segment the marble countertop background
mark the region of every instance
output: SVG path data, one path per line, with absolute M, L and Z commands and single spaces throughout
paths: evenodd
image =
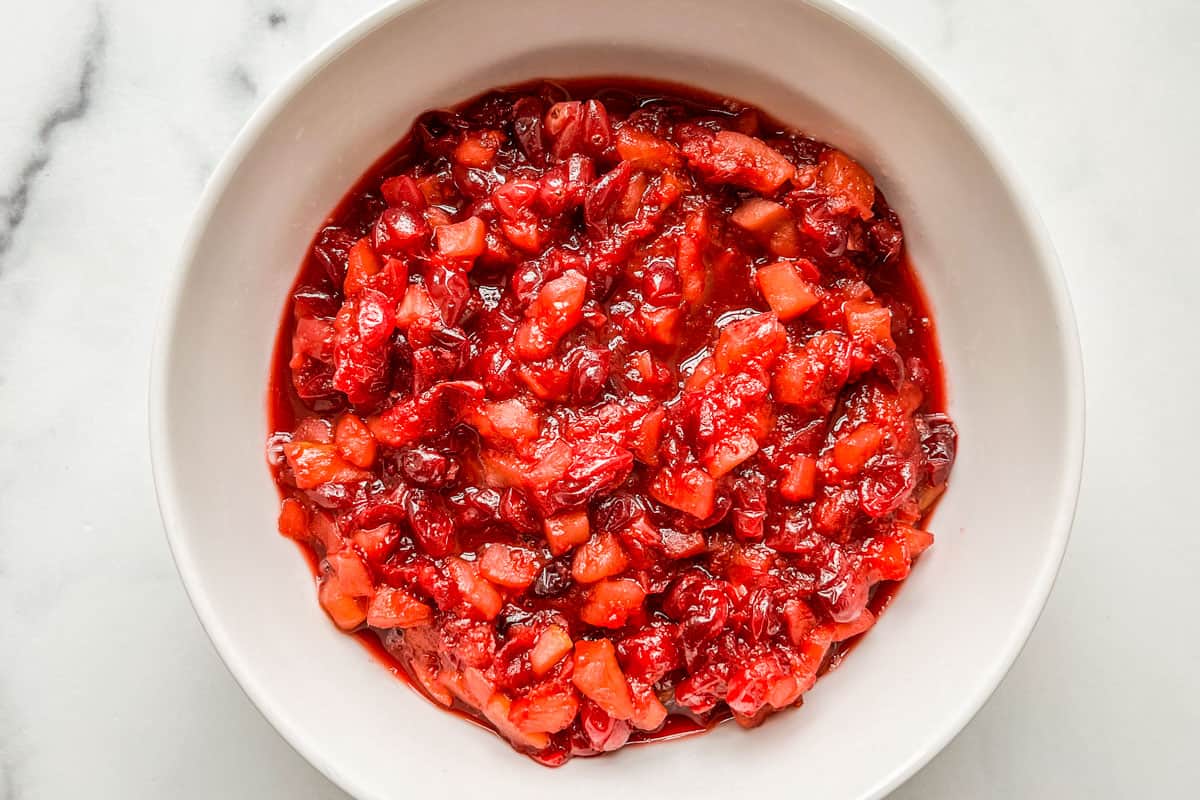
M 258 715 L 221 665 L 190 609 L 161 532 L 146 453 L 146 372 L 162 293 L 201 186 L 235 133 L 266 93 L 326 40 L 377 5 L 377 0 L 211 0 L 201 3 L 112 0 L 9 1 L 0 14 L 0 578 L 0 800 L 44 798 L 345 798 L 289 748 Z M 1192 0 L 1008 0 L 852 0 L 931 62 L 992 131 L 1020 172 L 1060 251 L 1079 316 L 1088 386 L 1088 446 L 1082 493 L 1073 539 L 1054 594 L 1024 654 L 984 710 L 948 748 L 894 796 L 901 798 L 1095 798 L 1195 796 L 1199 782 L 1200 683 L 1195 580 L 1200 568 L 1196 459 L 1198 247 L 1200 4 Z

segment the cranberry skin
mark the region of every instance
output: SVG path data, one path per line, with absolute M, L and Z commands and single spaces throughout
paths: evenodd
M 460 269 L 433 264 L 427 272 L 427 289 L 430 297 L 437 306 L 445 324 L 452 326 L 459 324 L 471 296 L 471 288 L 466 272 Z
M 887 516 L 904 504 L 916 487 L 918 478 L 918 469 L 911 459 L 902 458 L 890 453 L 875 457 L 866 467 L 863 478 L 859 486 L 859 492 L 862 508 L 870 517 L 879 518 Z
M 627 493 L 619 493 L 608 496 L 599 501 L 592 516 L 593 525 L 597 532 L 615 534 L 628 527 L 643 510 L 641 505 L 634 495 Z
M 319 287 L 305 284 L 298 287 L 293 293 L 293 307 L 294 315 L 298 318 L 308 317 L 331 318 L 335 316 L 340 308 L 342 302 L 329 291 Z
M 594 99 L 588 101 L 585 105 L 583 117 L 583 134 L 586 145 L 593 155 L 601 158 L 609 156 L 613 149 L 613 135 L 609 115 L 603 104 Z
M 358 529 L 371 529 L 386 523 L 400 523 L 408 517 L 404 505 L 404 496 L 407 490 L 403 484 L 386 488 L 383 482 L 378 482 L 369 488 L 367 498 L 354 519 L 353 526 Z
M 314 504 L 325 509 L 338 510 L 349 508 L 354 501 L 354 495 L 347 485 L 336 483 L 325 483 L 313 489 L 306 490 L 305 493 Z
M 589 405 L 599 399 L 608 381 L 611 359 L 610 351 L 591 348 L 582 348 L 573 352 L 567 361 L 571 374 L 571 399 L 581 405 Z
M 676 306 L 682 302 L 682 286 L 678 272 L 672 263 L 665 261 L 653 261 L 646 269 L 642 278 L 642 294 L 645 301 L 650 304 L 661 307 Z
M 426 112 L 420 116 L 414 126 L 425 152 L 434 157 L 451 158 L 458 143 L 458 131 L 466 128 L 466 123 L 459 115 L 451 112 L 438 110 Z
M 930 484 L 937 486 L 945 483 L 956 457 L 957 431 L 949 417 L 944 414 L 928 414 L 919 417 L 917 422 L 921 440 L 921 449 L 925 459 L 927 479 Z
M 633 456 L 628 450 L 614 445 L 596 443 L 587 448 L 577 444 L 573 460 L 562 477 L 544 491 L 535 493 L 534 498 L 544 515 L 549 516 L 562 509 L 580 507 L 599 494 L 622 483 L 633 469 Z
M 431 235 L 431 230 L 427 222 L 419 212 L 406 208 L 388 208 L 380 216 L 373 229 L 373 248 L 382 256 L 396 256 L 415 252 L 427 244 Z
M 396 457 L 400 472 L 411 482 L 421 487 L 440 488 L 455 483 L 459 474 L 460 466 L 457 459 L 427 447 L 416 447 L 398 453 Z
M 512 125 L 514 136 L 521 151 L 534 166 L 541 167 L 545 166 L 547 157 L 547 146 L 542 121 L 544 110 L 542 102 L 538 98 L 526 96 L 519 99 L 512 107 L 513 118 Z
M 606 174 L 588 189 L 584 205 L 584 220 L 591 234 L 598 238 L 606 235 L 611 224 L 610 215 L 629 187 L 633 171 L 632 166 L 628 161 L 622 163 Z
M 539 207 L 547 214 L 555 216 L 583 204 L 589 185 L 593 183 L 596 175 L 594 162 L 586 156 L 573 155 L 564 163 L 559 164 L 545 173 L 540 182 L 538 197 Z
M 571 587 L 573 580 L 571 574 L 571 565 L 569 561 L 560 559 L 548 563 L 537 576 L 531 590 L 536 597 L 555 597 L 561 595 Z
M 538 189 L 538 184 L 529 180 L 518 179 L 509 181 L 495 190 L 492 197 L 492 203 L 498 211 L 510 220 L 517 220 L 527 215 L 530 206 L 537 197 Z
M 709 578 L 697 571 L 688 573 L 679 579 L 669 592 L 663 606 L 665 612 L 680 623 L 680 637 L 688 651 L 694 652 L 701 644 L 716 637 L 725 628 L 729 612 L 729 602 L 726 589 L 729 585 L 724 582 Z
M 540 529 L 531 506 L 527 498 L 520 490 L 509 487 L 502 493 L 498 509 L 499 518 L 519 532 L 532 533 Z
M 668 673 L 682 666 L 682 660 L 675 642 L 679 635 L 678 626 L 667 623 L 645 628 L 621 640 L 616 647 L 621 665 L 626 674 L 639 679 L 648 684 L 655 684 Z
M 493 345 L 486 349 L 473 361 L 472 370 L 481 375 L 483 384 L 489 396 L 497 401 L 511 398 L 517 391 L 514 375 L 516 364 L 502 345 Z
M 539 291 L 545 280 L 540 269 L 532 263 L 528 263 L 521 268 L 513 272 L 510 280 L 512 296 L 515 302 L 523 308 L 533 303 Z
M 631 731 L 627 722 L 614 719 L 589 699 L 582 703 L 579 717 L 581 726 L 593 749 L 598 752 L 607 752 L 618 749 L 627 742 Z
M 422 489 L 410 489 L 405 497 L 404 506 L 414 538 L 423 551 L 433 556 L 440 557 L 449 555 L 456 551 L 455 533 L 453 520 L 438 495 Z
M 762 539 L 764 532 L 764 523 L 767 511 L 767 491 L 765 478 L 760 473 L 750 473 L 737 479 L 734 486 L 732 502 L 732 522 L 735 536 L 741 540 L 750 541 Z
M 866 582 L 858 573 L 852 560 L 843 549 L 832 544 L 821 566 L 816 593 L 825 611 L 835 622 L 848 622 L 857 618 L 865 608 L 869 597 L 869 590 Z
M 358 240 L 351 231 L 335 226 L 328 226 L 321 231 L 313 247 L 313 252 L 334 284 L 339 287 L 343 284 L 347 269 L 348 252 Z
M 726 700 L 731 710 L 744 716 L 753 716 L 765 706 L 771 687 L 786 673 L 774 656 L 764 655 L 731 670 L 726 689 Z
M 493 662 L 493 669 L 499 687 L 509 690 L 515 690 L 527 685 L 535 678 L 527 655 L 533 642 L 526 637 L 517 636 L 509 639 L 496 651 Z
M 774 604 L 770 591 L 764 588 L 758 588 L 745 597 L 738 612 L 741 619 L 742 627 L 745 637 L 750 641 L 758 642 L 778 631 L 778 618 L 773 614 Z
M 704 666 L 696 670 L 688 677 L 682 680 L 676 685 L 675 698 L 677 702 L 697 714 L 706 714 L 711 711 L 725 694 L 727 689 L 726 675 L 727 669 L 718 664 Z

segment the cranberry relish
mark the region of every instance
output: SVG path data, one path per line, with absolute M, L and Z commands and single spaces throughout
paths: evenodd
M 321 605 L 342 630 L 371 632 L 429 698 L 477 717 L 544 764 L 607 751 L 677 728 L 682 716 L 703 727 L 729 715 L 748 726 L 800 700 L 845 641 L 872 627 L 880 603 L 868 604 L 880 583 L 899 581 L 934 537 L 917 527 L 945 486 L 955 453 L 956 430 L 941 410 L 940 366 L 930 322 L 903 256 L 901 224 L 864 168 L 843 152 L 786 129 L 745 104 L 663 86 L 608 81 L 533 85 L 488 94 L 455 111 L 431 111 L 343 202 L 311 247 L 279 339 L 269 457 L 284 496 L 279 529 L 308 547 L 319 565 Z

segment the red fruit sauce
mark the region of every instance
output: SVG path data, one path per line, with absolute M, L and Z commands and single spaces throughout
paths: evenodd
M 675 86 L 609 79 L 527 85 L 489 93 L 450 111 L 431 111 L 354 186 L 317 235 L 288 302 L 271 377 L 269 462 L 283 496 L 279 530 L 302 544 L 317 570 L 319 601 L 336 625 L 357 635 L 431 700 L 482 722 L 541 763 L 550 764 L 703 729 L 731 716 L 748 727 L 794 704 L 874 620 L 932 536 L 921 526 L 947 482 L 957 443 L 947 415 L 933 326 L 905 254 L 901 223 L 868 173 L 847 154 L 789 129 L 748 105 Z

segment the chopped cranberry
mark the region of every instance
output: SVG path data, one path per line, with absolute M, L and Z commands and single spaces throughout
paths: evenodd
M 293 292 L 277 345 L 267 459 L 283 495 L 278 532 L 310 550 L 319 569 L 317 600 L 337 628 L 377 636 L 400 674 L 441 705 L 465 710 L 542 764 L 553 765 L 732 717 L 747 728 L 800 701 L 817 679 L 876 619 L 890 590 L 934 540 L 923 524 L 947 484 L 957 449 L 957 431 L 945 412 L 932 324 L 905 256 L 903 226 L 869 172 L 849 155 L 783 126 L 745 104 L 668 87 L 582 82 L 496 90 L 459 108 L 421 114 L 412 131 L 344 201 L 317 234 Z

